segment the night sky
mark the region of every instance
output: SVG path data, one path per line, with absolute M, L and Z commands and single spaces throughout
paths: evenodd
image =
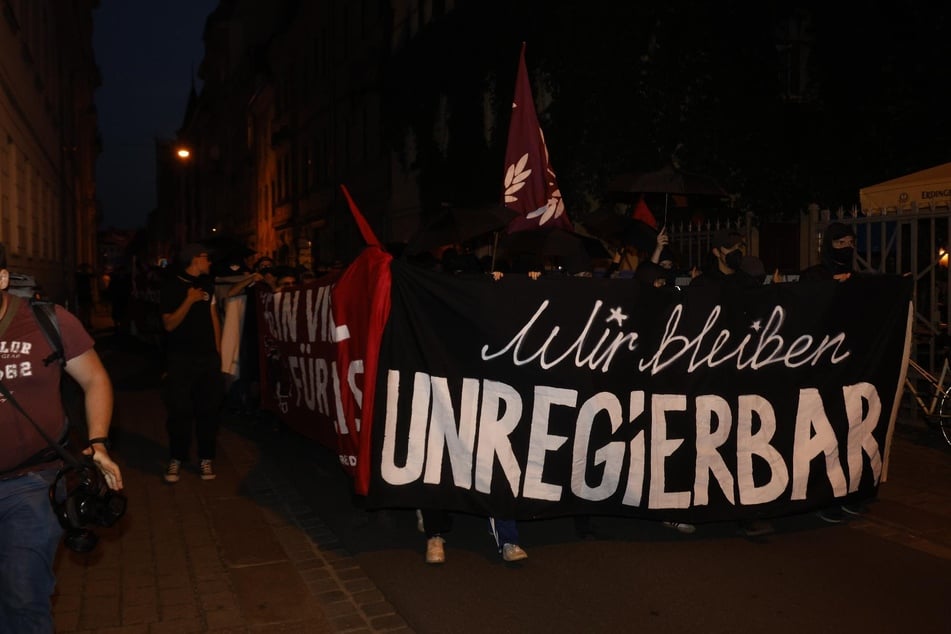
M 134 228 L 145 225 L 147 215 L 156 206 L 154 144 L 155 137 L 173 138 L 183 119 L 193 72 L 197 73 L 203 54 L 202 34 L 206 18 L 218 4 L 217 0 L 104 0 L 94 14 L 94 50 L 102 77 L 102 85 L 95 95 L 104 150 L 97 163 L 98 195 L 103 214 L 102 227 Z

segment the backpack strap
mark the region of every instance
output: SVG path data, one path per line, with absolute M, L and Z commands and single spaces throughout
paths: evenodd
M 61 335 L 55 312 L 55 305 L 51 302 L 30 298 L 30 305 L 34 316 L 53 352 L 43 359 L 44 366 L 48 366 L 54 362 L 59 362 L 61 368 L 65 366 L 66 362 Z

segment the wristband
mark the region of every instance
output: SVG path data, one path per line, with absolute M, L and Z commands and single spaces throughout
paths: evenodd
M 110 440 L 106 437 L 95 437 L 97 438 L 92 438 L 88 440 L 88 445 L 99 444 L 104 446 L 106 450 L 111 450 L 111 444 Z

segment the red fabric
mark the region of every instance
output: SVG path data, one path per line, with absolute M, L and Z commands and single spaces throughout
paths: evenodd
M 633 218 L 642 222 L 648 225 L 654 229 L 658 229 L 658 224 L 656 219 L 652 212 L 646 203 L 643 197 L 641 197 L 638 202 L 633 212 Z
M 342 183 L 341 188 L 368 247 L 342 274 L 332 292 L 332 313 L 339 334 L 346 332 L 349 336 L 337 340 L 337 367 L 340 373 L 341 406 L 346 429 L 337 428 L 339 453 L 343 467 L 353 475 L 355 492 L 366 496 L 369 487 L 371 439 L 374 397 L 380 344 L 384 327 L 389 314 L 391 279 L 389 267 L 392 257 L 383 248 L 346 188 Z M 358 374 L 350 370 L 358 368 L 362 359 L 363 372 Z M 349 383 L 352 375 L 354 384 Z
M 374 246 L 366 249 L 343 273 L 333 290 L 332 301 L 333 318 L 339 332 L 345 327 L 347 337 L 338 341 L 336 360 L 340 375 L 341 402 L 346 430 L 338 429 L 338 440 L 341 459 L 351 463 L 343 466 L 353 475 L 355 492 L 364 496 L 369 489 L 371 440 L 375 390 L 381 338 L 390 310 L 391 277 L 389 267 L 392 257 L 380 247 Z M 363 361 L 363 374 L 354 374 L 354 385 L 350 385 L 348 378 L 353 362 Z
M 521 217 L 515 218 L 508 227 L 509 232 L 546 227 L 558 227 L 569 230 L 573 227 L 565 212 L 564 205 L 550 161 L 543 133 L 538 122 L 524 58 L 525 48 L 524 43 L 520 54 L 505 159 L 505 168 L 503 180 L 503 205 L 521 213 Z
M 340 187 L 346 199 L 352 214 L 365 241 L 368 246 L 380 246 L 380 242 L 364 217 L 357 207 L 345 185 L 341 184 Z

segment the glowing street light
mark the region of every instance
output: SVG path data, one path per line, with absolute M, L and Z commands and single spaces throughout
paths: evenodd
M 176 155 L 183 160 L 190 158 L 190 150 L 185 147 L 181 147 L 176 151 Z

